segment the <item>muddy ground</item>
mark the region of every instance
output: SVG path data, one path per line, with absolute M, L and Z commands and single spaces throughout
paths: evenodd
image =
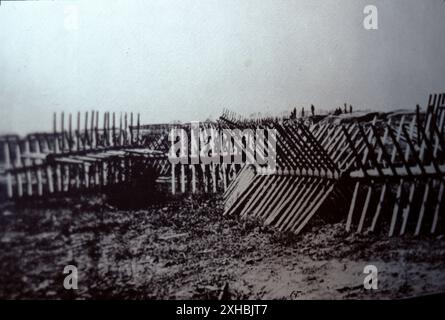
M 219 299 L 370 299 L 403 298 L 445 292 L 445 238 L 439 236 L 416 239 L 409 237 L 388 238 L 384 235 L 361 235 L 347 234 L 344 230 L 344 223 L 324 224 L 320 221 L 313 223 L 299 236 L 284 234 L 262 227 L 256 222 L 221 216 L 222 207 L 220 199 L 188 198 L 135 210 L 116 209 L 100 197 L 76 199 L 58 199 L 44 205 L 36 204 L 26 208 L 3 206 L 0 212 L 0 298 L 5 299 L 76 299 Z M 373 263 L 378 269 L 378 290 L 364 290 L 363 267 Z M 78 290 L 66 290 L 63 286 L 65 265 L 75 265 L 78 269 Z

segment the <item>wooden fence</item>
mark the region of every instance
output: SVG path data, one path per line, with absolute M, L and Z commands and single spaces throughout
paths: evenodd
M 329 215 L 339 211 L 344 219 L 346 231 L 353 232 L 385 231 L 389 236 L 409 234 L 442 233 L 445 229 L 443 198 L 444 194 L 445 154 L 445 94 L 432 94 L 424 111 L 418 106 L 413 112 L 365 113 L 356 112 L 337 115 L 310 116 L 303 118 L 281 118 L 243 119 L 226 109 L 218 121 L 200 123 L 200 129 L 272 129 L 276 131 L 276 172 L 267 175 L 261 174 L 254 165 L 221 162 L 172 164 L 168 157 L 170 146 L 175 142 L 168 139 L 172 129 L 184 129 L 190 140 L 191 125 L 179 124 L 159 124 L 141 125 L 139 115 L 107 113 L 101 115 L 95 111 L 84 113 L 54 115 L 52 132 L 31 134 L 21 138 L 15 135 L 0 136 L 0 184 L 2 197 L 17 200 L 29 197 L 44 197 L 52 194 L 103 188 L 128 182 L 143 168 L 150 167 L 156 170 L 158 182 L 168 183 L 172 193 L 222 193 L 225 201 L 225 214 L 256 218 L 283 231 L 299 233 L 318 212 Z
M 238 214 L 243 217 L 250 216 L 259 218 L 267 225 L 272 225 L 281 230 L 299 233 L 318 211 L 328 214 L 336 210 L 346 213 L 345 226 L 348 231 L 365 232 L 383 228 L 390 235 L 410 233 L 416 235 L 422 232 L 436 233 L 444 231 L 444 212 L 443 203 L 445 163 L 444 122 L 445 94 L 431 94 L 425 112 L 421 112 L 419 107 L 413 112 L 361 114 L 353 113 L 325 117 L 320 121 L 310 123 L 310 119 L 296 119 L 268 121 L 266 125 L 277 130 L 277 173 L 265 176 L 256 173 L 254 168 L 245 168 L 225 194 L 226 206 L 225 215 Z

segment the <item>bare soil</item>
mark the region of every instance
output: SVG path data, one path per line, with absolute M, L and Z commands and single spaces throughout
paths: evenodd
M 402 298 L 445 292 L 445 238 L 438 236 L 421 238 L 403 237 L 388 238 L 386 234 L 374 235 L 347 234 L 344 230 L 344 223 L 328 224 L 318 219 L 299 236 L 276 232 L 253 221 L 223 216 L 221 199 L 185 198 L 135 210 L 124 210 L 111 207 L 102 197 L 87 197 L 78 199 L 60 199 L 21 208 L 4 205 L 0 212 L 0 299 L 253 299 L 379 299 Z M 378 269 L 378 290 L 364 290 L 363 267 L 373 263 Z M 79 273 L 78 290 L 66 290 L 63 286 L 65 265 L 76 265 Z

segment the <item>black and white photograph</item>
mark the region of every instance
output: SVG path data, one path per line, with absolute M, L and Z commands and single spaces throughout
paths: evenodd
M 406 300 L 445 296 L 445 1 L 439 0 L 89 0 L 0 0 L 0 300 L 128 300 L 221 301 L 219 310 L 182 303 L 171 314 L 207 317 L 214 313 L 253 317 L 267 314 L 269 300 Z M 228 301 L 246 302 L 239 307 Z M 264 301 L 253 305 L 246 301 Z

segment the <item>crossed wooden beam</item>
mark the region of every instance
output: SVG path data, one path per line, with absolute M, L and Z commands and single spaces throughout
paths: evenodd
M 328 216 L 333 205 L 344 213 L 346 231 L 353 232 L 387 232 L 388 236 L 403 235 L 409 232 L 415 235 L 425 232 L 435 233 L 444 231 L 444 211 L 442 201 L 444 190 L 445 156 L 444 126 L 445 94 L 432 94 L 429 99 L 426 111 L 421 113 L 418 106 L 415 112 L 376 114 L 358 118 L 351 113 L 349 118 L 327 117 L 322 121 L 308 125 L 305 119 L 269 122 L 269 126 L 277 129 L 279 134 L 277 142 L 277 158 L 278 168 L 277 173 L 269 176 L 256 175 L 254 168 L 243 168 L 224 196 L 226 203 L 225 215 L 238 214 L 243 217 L 252 216 L 283 231 L 299 233 L 319 210 Z

